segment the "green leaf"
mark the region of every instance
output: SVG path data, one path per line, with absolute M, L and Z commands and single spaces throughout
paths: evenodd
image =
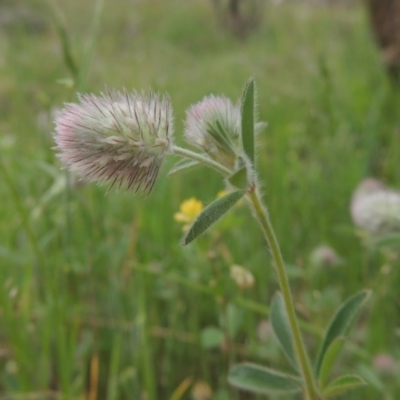
M 289 322 L 285 308 L 283 299 L 282 294 L 279 292 L 274 295 L 271 306 L 270 311 L 270 319 L 274 333 L 278 340 L 286 356 L 292 365 L 297 368 L 296 358 L 293 346 L 293 340 L 292 336 Z
M 326 385 L 333 365 L 344 341 L 344 337 L 337 337 L 329 346 L 326 352 L 321 365 L 318 378 L 321 388 L 324 388 Z
M 245 190 L 240 190 L 231 192 L 226 195 L 222 197 L 217 199 L 205 208 L 199 215 L 194 222 L 185 236 L 183 237 L 182 242 L 183 245 L 187 245 L 195 239 L 201 234 L 205 231 L 215 222 L 220 218 L 228 211 L 243 197 L 246 192 Z
M 243 363 L 233 367 L 229 373 L 228 380 L 231 385 L 237 388 L 255 393 L 264 394 L 269 394 L 273 393 L 278 394 L 293 393 L 300 392 L 302 387 L 302 380 L 298 377 L 290 375 L 285 373 L 260 366 L 255 364 Z
M 247 167 L 243 167 L 236 171 L 228 178 L 228 182 L 233 186 L 239 189 L 246 189 L 249 185 L 249 183 L 247 177 Z
M 224 340 L 224 334 L 222 330 L 216 327 L 206 327 L 201 331 L 200 338 L 201 344 L 204 349 L 212 349 L 220 347 Z
M 253 79 L 250 79 L 246 84 L 242 97 L 241 109 L 242 137 L 242 143 L 243 149 L 249 160 L 254 167 L 255 155 L 255 138 L 254 140 L 255 132 L 255 84 Z
M 363 379 L 356 375 L 344 375 L 334 380 L 323 392 L 322 395 L 324 399 L 337 396 L 355 388 L 366 385 L 366 383 Z
M 181 160 L 173 166 L 171 170 L 169 171 L 168 176 L 171 176 L 177 173 L 186 171 L 189 169 L 195 168 L 196 167 L 200 165 L 201 164 L 197 161 L 189 160 Z
M 366 382 L 366 384 L 373 387 L 378 391 L 384 392 L 385 390 L 385 384 L 379 376 L 377 370 L 372 367 L 371 365 L 364 363 L 358 365 L 356 369 L 358 373 L 359 373 Z
M 316 367 L 317 376 L 318 375 L 326 352 L 331 343 L 339 336 L 345 336 L 348 332 L 357 315 L 360 311 L 363 303 L 370 295 L 370 291 L 364 290 L 354 295 L 345 301 L 338 310 L 332 319 L 327 329 L 320 349 Z

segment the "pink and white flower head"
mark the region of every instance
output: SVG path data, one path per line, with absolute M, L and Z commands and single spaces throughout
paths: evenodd
M 186 111 L 185 132 L 185 136 L 188 142 L 206 152 L 211 158 L 228 167 L 233 167 L 239 153 L 239 144 L 241 128 L 240 106 L 232 104 L 231 100 L 225 97 L 211 95 L 206 97 L 201 101 L 193 105 Z
M 93 180 L 103 183 L 110 182 L 111 186 L 116 185 L 137 191 L 141 190 L 149 193 L 154 184 L 164 157 L 172 144 L 173 125 L 171 104 L 168 97 L 161 97 L 155 93 L 147 94 L 107 91 L 98 97 L 94 95 L 79 95 L 79 103 L 69 103 L 58 114 L 56 118 L 56 126 L 55 139 L 58 156 L 67 167 L 86 180 Z
M 372 234 L 382 234 L 394 232 L 400 232 L 400 193 L 385 187 L 382 182 L 374 179 L 366 179 L 359 184 L 354 193 L 352 199 L 350 211 L 354 224 L 358 227 Z

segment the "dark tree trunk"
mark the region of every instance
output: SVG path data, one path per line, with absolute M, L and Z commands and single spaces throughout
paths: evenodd
M 400 0 L 368 0 L 368 4 L 373 31 L 377 42 L 381 50 L 383 61 L 389 73 L 393 79 L 399 82 L 400 80 Z

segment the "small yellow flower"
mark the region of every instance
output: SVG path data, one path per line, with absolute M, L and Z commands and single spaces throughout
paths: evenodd
M 239 289 L 251 288 L 254 284 L 255 280 L 254 277 L 250 271 L 241 266 L 237 265 L 232 265 L 230 268 L 230 276 L 235 282 Z
M 181 203 L 180 208 L 180 212 L 174 214 L 174 219 L 178 222 L 185 224 L 182 229 L 185 233 L 187 231 L 193 222 L 199 214 L 203 209 L 203 203 L 195 198 L 193 197 Z

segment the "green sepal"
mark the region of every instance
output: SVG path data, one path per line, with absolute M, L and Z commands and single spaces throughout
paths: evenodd
M 329 346 L 326 352 L 322 362 L 318 377 L 319 384 L 321 388 L 324 388 L 326 385 L 334 363 L 340 350 L 342 346 L 344 341 L 344 337 L 337 337 Z
M 358 313 L 359 313 L 364 302 L 369 297 L 371 292 L 367 290 L 364 290 L 354 295 L 348 299 L 342 304 L 333 317 L 327 328 L 319 353 L 316 366 L 316 372 L 318 377 L 320 370 L 326 352 L 331 343 L 339 336 L 345 336 L 348 332 Z
M 236 171 L 230 176 L 226 179 L 230 184 L 236 188 L 241 189 L 246 189 L 249 187 L 248 176 L 248 172 L 246 167 L 242 167 Z
M 233 386 L 240 389 L 260 394 L 284 394 L 300 392 L 303 384 L 301 378 L 268 368 L 254 364 L 246 363 L 235 365 L 230 371 L 228 377 L 228 382 Z
M 197 161 L 191 160 L 182 160 L 178 162 L 177 162 L 168 173 L 168 176 L 171 176 L 177 173 L 184 172 L 190 169 L 192 169 L 199 166 L 201 164 Z
M 293 344 L 293 339 L 289 322 L 285 307 L 284 306 L 284 301 L 281 293 L 277 292 L 274 296 L 272 302 L 270 310 L 270 321 L 275 335 L 285 355 L 291 364 L 297 369 L 297 365 Z
M 360 377 L 356 375 L 344 375 L 339 377 L 330 383 L 322 393 L 322 396 L 324 399 L 338 396 L 350 390 L 366 385 L 366 382 Z
M 227 153 L 231 152 L 234 153 L 234 145 L 231 138 L 224 128 L 219 120 L 217 120 L 213 123 L 208 123 L 207 131 L 213 138 L 218 145 L 220 151 Z
M 238 190 L 229 193 L 223 197 L 219 198 L 214 201 L 203 210 L 196 219 L 186 234 L 181 241 L 182 245 L 187 245 L 208 229 L 211 225 L 224 215 L 227 212 L 244 196 L 246 192 L 245 190 Z
M 246 84 L 242 95 L 241 110 L 241 126 L 242 146 L 245 153 L 254 167 L 255 160 L 255 85 L 254 80 L 252 77 Z

